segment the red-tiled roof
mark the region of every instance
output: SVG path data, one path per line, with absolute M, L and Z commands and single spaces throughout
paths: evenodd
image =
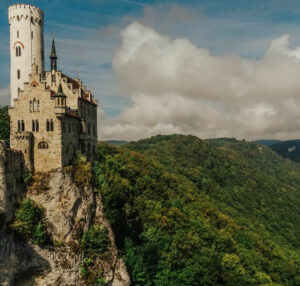
M 79 119 L 80 118 L 76 113 L 72 111 L 68 111 L 67 114 L 69 116 L 74 118 L 78 118 Z

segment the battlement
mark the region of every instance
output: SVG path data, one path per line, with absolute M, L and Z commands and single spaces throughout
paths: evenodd
M 9 22 L 10 24 L 15 21 L 28 20 L 38 23 L 41 25 L 45 24 L 44 23 L 43 18 L 44 20 L 44 15 L 43 11 L 39 8 L 33 5 L 23 4 L 15 4 L 8 7 L 8 16 Z

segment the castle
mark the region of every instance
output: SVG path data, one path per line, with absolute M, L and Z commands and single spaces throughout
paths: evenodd
M 97 139 L 97 110 L 98 102 L 77 77 L 73 79 L 57 69 L 57 58 L 54 37 L 53 38 L 50 59 L 51 63 L 49 72 L 44 69 L 44 38 L 43 34 L 44 16 L 43 11 L 34 5 L 16 4 L 9 7 L 8 14 L 10 27 L 11 85 L 11 105 L 9 109 L 11 134 L 10 139 L 10 146 L 12 150 L 20 151 L 24 156 L 25 169 L 29 172 L 43 172 L 62 167 L 70 163 L 77 151 L 92 159 L 96 151 Z

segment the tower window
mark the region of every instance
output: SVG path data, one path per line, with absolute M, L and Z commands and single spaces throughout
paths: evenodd
M 20 79 L 21 75 L 20 74 L 20 70 L 18 68 L 17 73 L 17 78 Z
M 18 132 L 22 131 L 21 130 L 21 124 L 20 120 L 18 120 L 17 125 Z
M 21 130 L 24 131 L 25 131 L 25 124 L 23 119 L 21 122 Z
M 19 38 L 19 31 L 17 29 L 17 38 Z
M 18 46 L 16 48 L 16 57 L 20 57 L 21 55 L 21 48 L 22 47 Z
M 40 112 L 40 101 L 38 99 L 37 104 L 37 112 Z
M 46 131 L 50 131 L 50 123 L 48 119 L 47 118 L 46 125 Z
M 50 131 L 53 131 L 54 129 L 54 124 L 52 118 L 50 121 Z

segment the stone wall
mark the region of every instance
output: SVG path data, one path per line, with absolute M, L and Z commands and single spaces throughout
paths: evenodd
M 13 215 L 13 210 L 15 205 L 17 201 L 21 199 L 24 194 L 23 189 L 23 177 L 25 172 L 24 167 L 24 159 L 23 155 L 21 151 L 17 151 L 7 148 L 5 141 L 0 140 L 0 209 L 1 219 L 0 223 L 3 224 L 8 222 L 12 219 Z

